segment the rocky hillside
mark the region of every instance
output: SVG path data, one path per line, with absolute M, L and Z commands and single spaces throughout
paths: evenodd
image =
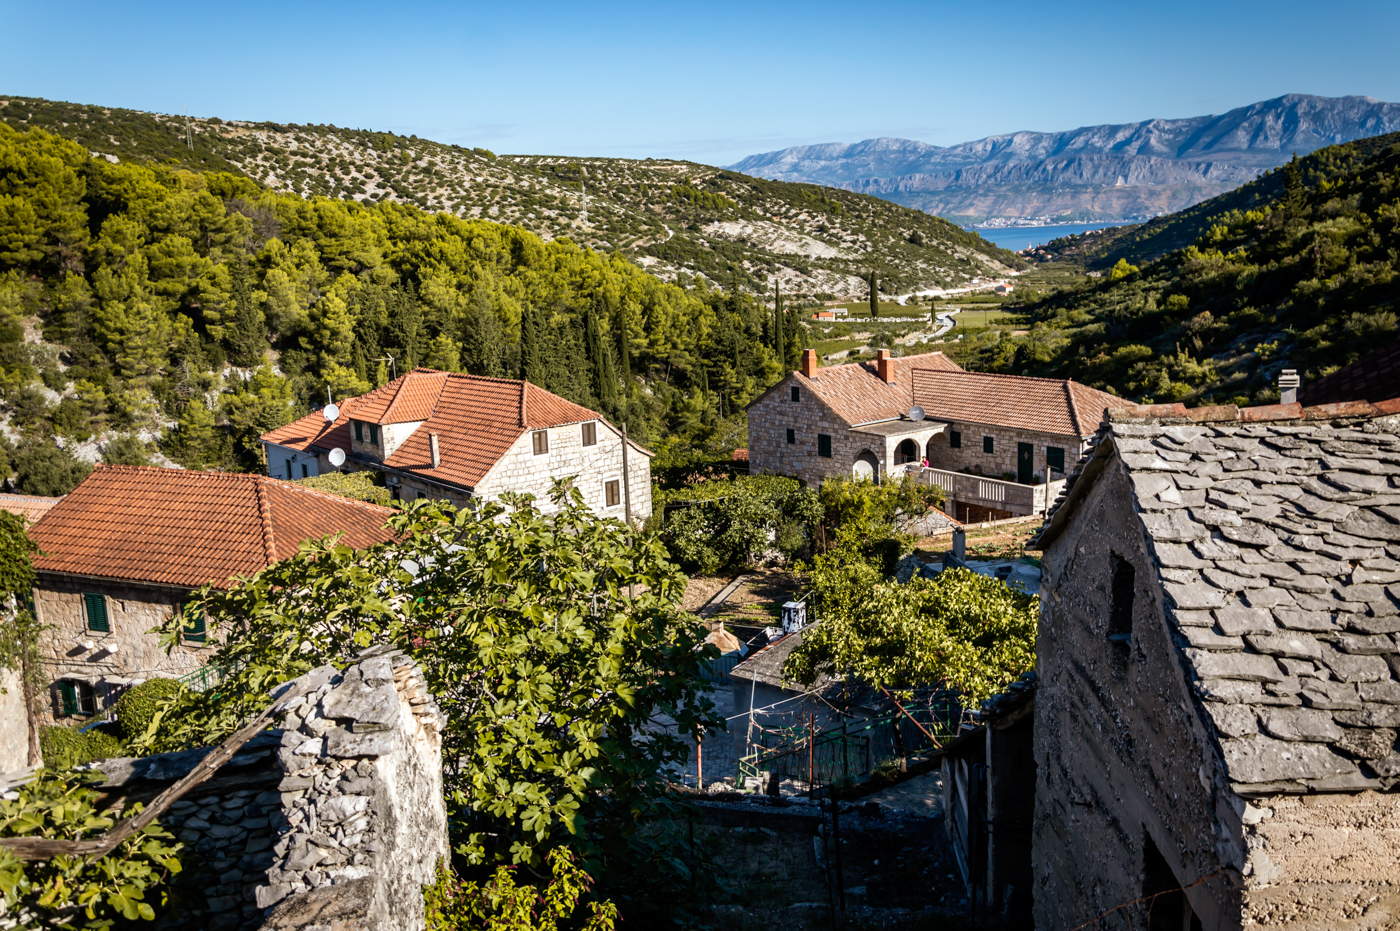
M 0 121 L 20 130 L 37 127 L 74 140 L 110 160 L 136 160 L 242 174 L 274 191 L 378 203 L 397 202 L 469 218 L 483 218 L 522 226 L 549 240 L 564 236 L 598 251 L 617 251 L 665 280 L 703 277 L 719 287 L 766 293 L 779 283 L 788 294 L 819 299 L 854 299 L 866 294 L 865 276 L 873 269 L 888 292 L 961 285 L 974 276 L 1001 275 L 1026 263 L 941 219 L 870 196 L 808 184 L 769 181 L 684 161 L 512 156 L 385 133 L 323 125 L 291 125 L 193 118 L 14 97 L 0 100 Z
M 943 148 L 903 139 L 874 139 L 851 145 L 835 144 L 799 147 L 749 157 L 733 166 L 733 170 L 766 178 L 827 184 L 877 196 L 966 223 L 996 218 L 1130 219 L 1178 211 L 1236 187 L 1285 162 L 1293 153 L 1306 154 L 1322 147 L 1400 130 L 1400 106 L 1363 97 L 1326 98 L 1304 95 L 1289 95 L 1213 116 L 1087 127 L 1059 133 L 1019 132 Z

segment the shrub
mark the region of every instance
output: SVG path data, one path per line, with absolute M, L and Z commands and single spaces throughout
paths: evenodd
M 329 473 L 299 480 L 296 483 L 325 492 L 389 507 L 391 500 L 389 489 L 374 483 L 373 472 L 363 471 L 345 474 L 341 473 Z
M 118 436 L 104 445 L 102 458 L 104 462 L 111 465 L 148 466 L 152 461 L 150 447 L 134 435 Z
M 39 443 L 21 449 L 16 455 L 14 461 L 18 489 L 25 494 L 52 496 L 66 495 L 91 472 L 93 467 L 89 463 L 76 459 L 69 451 L 47 443 Z
M 41 728 L 40 735 L 41 752 L 47 766 L 53 769 L 64 770 L 96 760 L 108 759 L 125 755 L 128 751 L 125 743 L 102 726 L 94 727 L 83 733 L 74 727 L 58 725 Z
M 172 701 L 177 700 L 188 693 L 188 689 L 175 679 L 154 678 L 129 689 L 117 701 L 117 718 L 123 734 L 128 741 L 138 741 L 144 737 L 157 713 Z

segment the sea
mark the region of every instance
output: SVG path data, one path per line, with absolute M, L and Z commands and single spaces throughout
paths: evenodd
M 1129 224 L 1123 223 L 1100 223 L 1096 224 L 1074 224 L 1025 227 L 983 228 L 974 230 L 983 238 L 1011 251 L 1019 251 L 1037 245 L 1042 245 L 1056 238 L 1100 229 Z

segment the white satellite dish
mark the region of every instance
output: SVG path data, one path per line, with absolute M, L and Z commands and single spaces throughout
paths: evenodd
M 328 458 L 332 466 L 338 469 L 343 465 L 346 459 L 346 454 L 341 448 L 334 448 L 329 453 Z
M 339 417 L 339 409 L 337 405 L 330 403 L 323 408 L 323 415 L 327 421 L 334 422 Z
M 914 422 L 919 422 L 923 420 L 925 416 L 925 412 L 922 407 L 916 405 L 911 408 L 908 413 L 909 419 Z

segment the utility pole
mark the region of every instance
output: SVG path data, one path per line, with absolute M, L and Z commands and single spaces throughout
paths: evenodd
M 188 106 L 185 109 L 185 139 L 187 146 L 187 148 L 192 150 L 192 134 L 191 125 L 188 113 Z
M 628 465 L 628 432 L 625 420 L 622 425 L 622 458 L 624 499 L 626 520 L 630 536 L 633 529 L 632 512 L 630 498 L 630 479 Z

